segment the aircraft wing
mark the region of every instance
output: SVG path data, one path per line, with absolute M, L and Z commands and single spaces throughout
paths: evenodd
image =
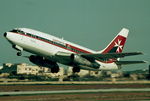
M 111 59 L 122 58 L 126 56 L 130 56 L 144 54 L 141 52 L 129 52 L 127 53 L 107 53 L 103 54 L 99 53 L 93 54 L 79 54 L 82 56 L 89 59 L 103 60 Z
M 145 61 L 116 61 L 116 64 L 119 65 L 126 65 L 133 64 L 137 64 L 140 63 L 138 64 L 143 63 L 148 63 Z

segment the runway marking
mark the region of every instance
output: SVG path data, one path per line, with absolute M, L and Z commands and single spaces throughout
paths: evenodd
M 60 94 L 75 93 L 91 93 L 106 92 L 145 92 L 145 91 L 149 92 L 150 90 L 150 88 L 137 88 L 139 89 L 135 88 L 128 88 L 130 89 L 126 88 L 120 89 L 121 88 L 118 88 L 114 89 L 91 89 L 77 90 L 65 90 L 51 91 L 25 91 L 11 92 L 0 92 L 0 96 L 6 96 L 21 95 L 31 95 L 46 94 Z

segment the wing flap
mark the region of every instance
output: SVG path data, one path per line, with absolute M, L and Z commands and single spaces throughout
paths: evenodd
M 99 60 L 111 59 L 122 58 L 126 56 L 140 55 L 144 53 L 141 52 L 130 52 L 126 53 L 109 53 L 103 54 L 99 53 L 93 54 L 82 54 L 80 55 L 86 58 L 91 58 Z

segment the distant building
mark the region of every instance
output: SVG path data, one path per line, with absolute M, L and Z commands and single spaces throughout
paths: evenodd
M 27 74 L 37 75 L 41 69 L 40 67 L 36 66 L 26 65 L 28 64 L 23 63 L 22 64 L 16 65 L 16 73 L 19 74 L 26 74 L 29 75 Z
M 25 74 L 30 75 L 28 74 L 37 75 L 45 75 L 51 77 L 59 77 L 64 75 L 64 68 L 61 68 L 60 66 L 60 71 L 57 73 L 51 73 L 50 69 L 46 67 L 42 67 L 29 65 L 25 63 L 14 64 L 10 63 L 7 63 L 3 64 L 3 67 L 0 71 L 2 73 L 10 73 L 21 74 Z

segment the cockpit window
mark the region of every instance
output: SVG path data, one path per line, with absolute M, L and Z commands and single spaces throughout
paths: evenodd
M 9 31 L 11 32 L 20 33 L 20 34 L 24 34 L 26 33 L 20 30 L 12 29 L 14 30 Z
M 9 32 L 18 32 L 18 30 L 14 29 Z

